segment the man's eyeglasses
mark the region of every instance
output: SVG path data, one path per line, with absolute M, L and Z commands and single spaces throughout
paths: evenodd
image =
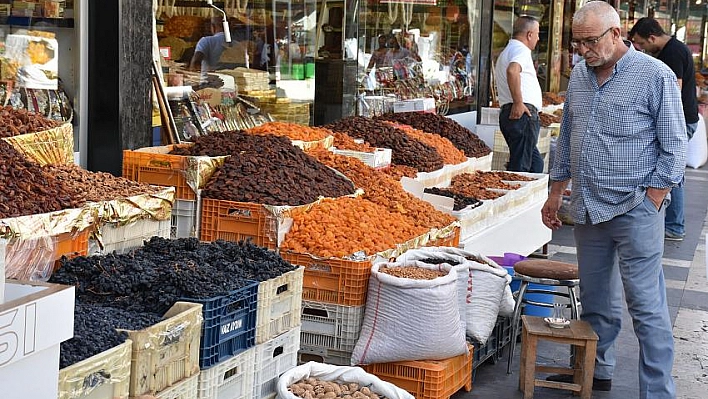
M 582 40 L 574 40 L 576 39 L 571 40 L 571 46 L 576 49 L 583 45 L 587 48 L 594 48 L 605 35 L 614 28 L 610 27 L 600 35 L 594 38 L 590 38 Z

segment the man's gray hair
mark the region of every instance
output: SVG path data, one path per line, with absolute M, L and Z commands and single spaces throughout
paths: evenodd
M 521 16 L 516 19 L 513 26 L 512 37 L 517 37 L 525 34 L 530 31 L 534 27 L 538 20 L 530 16 Z
M 613 27 L 621 27 L 620 17 L 615 8 L 605 1 L 597 0 L 599 1 L 591 1 L 587 3 L 576 12 L 573 18 L 573 23 L 584 23 L 587 17 L 591 15 L 598 17 L 604 27 L 608 28 Z

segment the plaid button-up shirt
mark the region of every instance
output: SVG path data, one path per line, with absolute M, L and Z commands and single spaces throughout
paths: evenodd
M 571 214 L 575 222 L 580 224 L 604 222 L 627 212 L 643 201 L 647 187 L 668 188 L 675 186 L 682 181 L 686 161 L 687 137 L 680 93 L 674 73 L 664 63 L 635 50 L 630 44 L 628 52 L 617 62 L 611 76 L 599 87 L 593 68 L 582 62 L 573 69 L 567 91 L 560 133 L 550 179 L 557 182 L 572 179 Z

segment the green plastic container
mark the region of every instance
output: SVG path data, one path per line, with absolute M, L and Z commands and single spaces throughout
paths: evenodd
M 315 76 L 315 63 L 313 62 L 309 62 L 305 64 L 305 79 L 312 78 Z
M 301 63 L 293 63 L 292 66 L 292 79 L 297 80 L 304 80 L 305 78 L 305 65 Z

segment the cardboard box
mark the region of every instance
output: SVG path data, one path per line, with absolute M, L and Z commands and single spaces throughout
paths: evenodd
M 6 300 L 0 307 L 0 383 L 3 399 L 46 398 L 58 398 L 59 350 L 60 343 L 73 337 L 75 288 L 62 285 L 34 282 L 8 281 L 5 285 Z

